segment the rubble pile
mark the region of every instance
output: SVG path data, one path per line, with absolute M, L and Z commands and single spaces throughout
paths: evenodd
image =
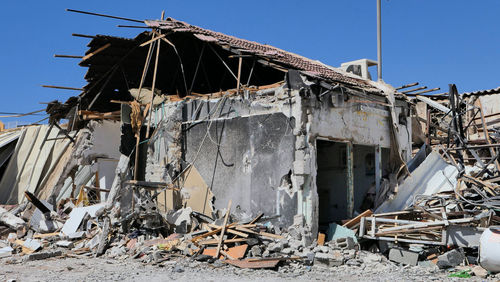
M 452 277 L 494 277 L 500 270 L 500 194 L 499 129 L 493 119 L 500 111 L 484 114 L 477 92 L 459 95 L 455 85 L 444 95 L 420 95 L 430 92 L 398 91 L 418 84 L 396 88 L 362 75 L 369 66 L 366 59 L 346 63 L 344 71 L 271 46 L 232 37 L 169 18 L 142 22 L 149 30 L 132 39 L 104 36 L 73 35 L 91 39 L 89 49 L 79 64 L 89 68 L 85 78 L 88 82 L 79 96 L 70 98 L 66 103 L 55 101 L 48 104 L 49 123 L 0 132 L 0 258 L 12 264 L 51 258 L 107 258 L 121 261 L 163 266 L 188 260 L 193 265 L 222 265 L 240 270 L 266 269 L 290 272 L 323 269 L 330 271 L 357 269 L 394 270 L 414 267 L 418 270 L 449 272 Z

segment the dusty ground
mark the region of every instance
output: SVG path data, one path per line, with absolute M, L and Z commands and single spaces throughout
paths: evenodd
M 17 281 L 143 281 L 147 282 L 171 280 L 180 281 L 253 281 L 257 280 L 268 281 L 302 281 L 306 280 L 327 281 L 456 281 L 464 279 L 456 278 L 447 278 L 449 272 L 423 267 L 402 267 L 388 262 L 372 264 L 362 264 L 358 266 L 345 266 L 326 268 L 315 266 L 311 267 L 302 265 L 295 266 L 289 265 L 280 267 L 276 270 L 253 270 L 241 269 L 218 262 L 211 264 L 192 261 L 184 258 L 177 261 L 166 261 L 158 265 L 145 265 L 135 260 L 130 259 L 124 260 L 118 260 L 102 258 L 63 258 L 10 264 L 7 259 L 0 260 L 0 281 L 7 281 L 13 279 Z M 474 277 L 468 281 L 480 281 L 485 280 Z M 487 280 L 497 280 L 494 276 Z

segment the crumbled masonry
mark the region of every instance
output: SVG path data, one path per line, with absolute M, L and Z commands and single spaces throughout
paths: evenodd
M 283 273 L 322 271 L 386 270 L 403 271 L 409 269 L 442 275 L 452 272 L 494 279 L 500 269 L 500 253 L 486 250 L 500 250 L 500 130 L 496 116 L 500 115 L 500 105 L 488 97 L 500 94 L 499 89 L 460 94 L 453 83 L 444 95 L 412 95 L 408 85 L 397 88 L 362 76 L 362 59 L 343 70 L 273 47 L 208 30 L 170 18 L 143 21 L 150 30 L 130 39 L 101 35 L 92 36 L 80 65 L 88 68 L 82 93 L 63 102 L 53 101 L 46 107 L 50 123 L 0 131 L 0 261 L 12 265 L 57 259 L 108 259 L 133 264 L 137 263 L 172 268 L 173 273 L 183 273 L 189 265 L 229 268 L 242 272 L 253 269 Z

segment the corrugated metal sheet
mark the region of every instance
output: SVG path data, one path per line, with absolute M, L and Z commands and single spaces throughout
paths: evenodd
M 16 145 L 17 140 L 18 140 L 21 135 L 22 131 L 21 129 L 17 129 L 12 131 L 4 132 L 0 133 L 0 167 L 4 165 L 9 158 L 14 152 Z M 3 175 L 0 175 L 0 180 L 2 176 Z
M 471 92 L 466 92 L 461 94 L 465 97 L 474 96 L 482 96 L 487 95 L 500 94 L 500 87 L 498 87 L 496 88 L 484 90 L 480 90 Z
M 33 126 L 25 128 L 19 133 L 19 140 L 16 146 L 2 178 L 0 182 L 0 203 L 5 204 L 16 204 L 22 202 L 24 198 L 24 191 L 36 192 L 37 187 L 47 175 L 51 173 L 57 161 L 68 146 L 69 140 L 62 135 L 59 137 L 59 129 L 54 127 L 49 131 L 49 126 L 43 125 L 41 126 Z M 54 138 L 60 138 L 62 139 L 49 140 Z M 44 142 L 46 137 L 50 139 Z
M 0 148 L 18 139 L 20 136 L 22 132 L 22 130 L 20 127 L 19 129 L 13 130 L 12 131 L 0 132 Z

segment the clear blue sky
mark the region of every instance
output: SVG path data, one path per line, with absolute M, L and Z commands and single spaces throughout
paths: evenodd
M 45 106 L 38 103 L 57 99 L 63 101 L 79 92 L 41 88 L 41 84 L 81 87 L 87 83 L 83 79 L 86 69 L 78 66 L 78 59 L 53 58 L 54 54 L 82 55 L 86 50 L 88 39 L 72 37 L 71 33 L 93 34 L 107 34 L 132 38 L 141 31 L 136 29 L 118 28 L 117 24 L 135 24 L 128 22 L 66 12 L 66 8 L 90 11 L 138 19 L 158 19 L 163 9 L 167 16 L 206 28 L 251 40 L 272 45 L 335 66 L 343 62 L 363 58 L 376 59 L 376 0 L 299 1 L 293 0 L 213 1 L 130 1 L 126 0 L 116 1 L 34 1 L 23 1 L 3 1 L 0 16 L 2 34 L 0 76 L 2 101 L 0 105 L 0 112 L 27 112 L 41 109 Z M 469 1 L 461 0 L 382 0 L 383 36 L 383 77 L 385 81 L 395 86 L 418 81 L 422 84 L 447 91 L 448 83 L 456 83 L 460 92 L 492 88 L 500 86 L 498 66 L 500 66 L 500 0 Z M 23 122 L 34 122 L 44 116 L 33 116 L 21 119 L 3 118 L 4 122 L 19 120 Z

